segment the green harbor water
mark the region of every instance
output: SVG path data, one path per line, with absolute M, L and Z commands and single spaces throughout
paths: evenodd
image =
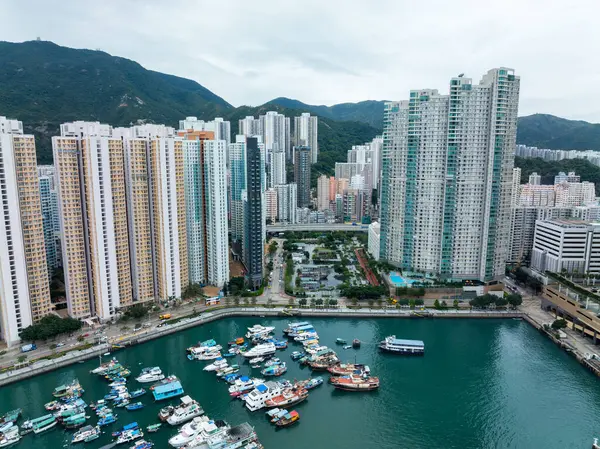
M 247 421 L 253 425 L 266 449 L 387 448 L 542 448 L 547 449 L 590 448 L 593 436 L 600 436 L 600 388 L 596 378 L 523 321 L 504 320 L 308 319 L 317 329 L 322 343 L 337 349 L 342 360 L 366 363 L 381 380 L 380 391 L 360 393 L 336 391 L 328 383 L 312 390 L 308 400 L 296 406 L 301 416 L 300 422 L 289 428 L 277 430 L 267 422 L 263 411 L 250 413 L 239 400 L 229 399 L 226 384 L 202 369 L 209 362 L 187 361 L 184 348 L 211 337 L 222 344 L 245 333 L 247 327 L 257 323 L 276 326 L 276 334 L 280 335 L 288 320 L 264 318 L 238 318 L 218 321 L 114 353 L 119 361 L 131 368 L 130 390 L 140 387 L 134 378 L 144 366 L 160 366 L 164 372 L 179 376 L 186 393 L 198 400 L 210 418 L 224 419 L 232 425 Z M 25 419 L 44 415 L 43 404 L 53 399 L 51 393 L 56 386 L 78 378 L 85 390 L 84 399 L 88 402 L 102 398 L 110 390 L 106 381 L 88 372 L 99 364 L 96 359 L 0 388 L 0 411 L 22 407 Z M 110 432 L 135 420 L 144 427 L 157 421 L 157 412 L 165 403 L 154 403 L 147 393 L 139 399 L 147 406 L 138 412 L 118 409 L 119 421 L 105 428 L 101 438 L 84 446 L 95 449 L 111 442 Z M 376 343 L 390 333 L 402 338 L 421 339 L 426 343 L 426 355 L 420 359 L 378 353 Z M 14 448 L 68 448 L 71 432 L 58 427 L 41 435 L 27 434 Z M 301 346 L 291 343 L 288 349 L 277 354 L 288 363 L 287 379 L 306 379 L 312 372 L 291 361 L 289 354 Z M 167 441 L 177 430 L 165 424 L 158 433 L 146 434 L 146 439 L 156 442 L 155 448 L 168 448 Z M 337 337 L 348 339 L 359 338 L 363 343 L 359 350 L 345 350 L 334 344 Z M 241 372 L 258 376 L 259 372 L 244 364 Z M 95 414 L 90 409 L 90 422 L 96 424 Z

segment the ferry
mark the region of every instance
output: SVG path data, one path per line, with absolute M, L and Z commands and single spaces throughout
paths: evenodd
M 255 411 L 265 407 L 265 401 L 273 398 L 281 394 L 282 390 L 279 384 L 275 382 L 266 382 L 257 386 L 245 396 L 245 406 L 251 411 Z
M 187 395 L 181 398 L 181 404 L 174 408 L 173 412 L 167 419 L 168 424 L 174 426 L 182 424 L 204 414 L 204 411 L 197 401 L 193 400 L 190 396 Z
M 42 417 L 35 419 L 31 421 L 32 429 L 35 434 L 39 434 L 56 426 L 57 422 L 56 418 L 51 413 Z
M 424 355 L 424 342 L 419 340 L 410 340 L 398 339 L 393 335 L 385 338 L 385 340 L 381 341 L 379 345 L 379 348 L 384 351 L 397 354 L 408 355 Z
M 176 378 L 165 384 L 160 385 L 156 387 L 152 390 L 154 398 L 157 401 L 168 399 L 182 395 L 184 391 L 180 382 Z
M 291 425 L 299 421 L 300 417 L 299 413 L 295 410 L 285 415 L 275 422 L 275 425 L 279 427 L 286 427 Z
M 263 343 L 265 344 L 260 344 L 247 351 L 241 354 L 246 358 L 251 359 L 257 357 L 263 357 L 269 355 L 275 354 L 276 350 L 276 346 L 272 343 Z
M 265 401 L 265 407 L 270 408 L 278 407 L 277 408 L 285 407 L 297 404 L 307 399 L 308 395 L 308 391 L 302 387 L 296 388 L 290 388 L 283 390 L 281 394 L 274 397 Z
M 21 438 L 19 431 L 19 426 L 13 426 L 7 430 L 0 433 L 0 448 L 3 448 L 19 442 Z
M 203 368 L 204 371 L 216 371 L 220 369 L 224 368 L 228 366 L 228 364 L 227 360 L 222 357 L 215 359 L 215 362 L 212 363 Z
M 275 327 L 266 327 L 258 324 L 248 328 L 248 333 L 247 331 L 246 337 L 250 339 L 258 337 L 266 336 L 275 330 Z
M 92 441 L 100 436 L 101 431 L 99 426 L 94 426 L 88 425 L 83 427 L 73 434 L 71 443 L 74 444 L 82 442 L 87 442 Z
M 218 428 L 217 427 L 214 422 L 205 417 L 196 417 L 190 422 L 182 426 L 179 433 L 169 439 L 167 443 L 176 448 L 182 447 L 193 439 L 198 435 L 206 431 L 212 431 Z
M 141 373 L 135 380 L 141 383 L 148 383 L 163 380 L 165 376 L 160 368 L 161 367 L 154 367 L 150 368 L 144 368 Z
M 379 388 L 380 383 L 378 377 L 371 377 L 367 375 L 352 374 L 347 376 L 332 376 L 330 379 L 330 383 L 337 389 L 348 391 L 371 391 Z

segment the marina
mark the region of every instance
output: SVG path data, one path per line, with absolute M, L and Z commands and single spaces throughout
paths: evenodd
M 289 348 L 275 355 L 287 365 L 288 373 L 271 379 L 304 381 L 321 376 L 326 382 L 310 391 L 306 399 L 288 408 L 288 412 L 296 411 L 302 418 L 279 431 L 264 415 L 268 408 L 251 413 L 240 400 L 231 400 L 229 383 L 202 369 L 213 361 L 188 361 L 185 350 L 191 343 L 212 338 L 224 346 L 256 324 L 274 328 L 278 339 L 290 320 L 253 317 L 219 321 L 116 353 L 121 364 L 134 373 L 128 383 L 130 392 L 152 384 L 138 384 L 133 377 L 145 367 L 160 366 L 165 374 L 176 374 L 186 394 L 199 402 L 209 418 L 228 422 L 234 430 L 239 423 L 249 422 L 266 448 L 298 449 L 308 447 L 320 448 L 323 441 L 331 441 L 350 449 L 366 448 L 376 437 L 380 448 L 411 447 L 442 447 L 449 441 L 463 447 L 479 447 L 486 442 L 495 447 L 589 447 L 592 437 L 600 434 L 596 417 L 600 411 L 600 397 L 594 376 L 523 322 L 508 320 L 377 320 L 309 319 L 319 335 L 319 344 L 336 350 L 342 364 L 367 365 L 380 382 L 380 389 L 363 393 L 340 391 L 332 387 L 327 370 L 315 373 L 310 367 L 290 358 L 293 352 L 305 352 L 302 343 L 290 341 Z M 42 416 L 56 385 L 69 385 L 76 378 L 85 390 L 84 398 L 89 403 L 103 398 L 111 389 L 120 386 L 88 372 L 99 366 L 96 358 L 0 389 L 1 412 L 23 408 L 21 421 Z M 136 419 L 144 436 L 118 447 L 126 448 L 143 439 L 163 448 L 178 430 L 166 424 L 150 433 L 149 426 L 159 423 L 158 414 L 161 407 L 180 404 L 182 396 L 155 403 L 147 393 L 131 403 L 142 401 L 145 408 L 132 412 L 119 408 L 113 410 L 119 415 L 115 423 L 103 427 L 100 438 L 85 444 L 86 448 L 97 449 L 111 442 L 112 432 Z M 423 341 L 428 346 L 425 357 L 403 357 L 379 351 L 378 343 L 390 335 Z M 39 435 L 24 435 L 14 448 L 53 447 L 69 444 L 74 432 L 57 426 Z M 262 376 L 239 354 L 229 364 L 239 364 L 240 384 Z M 345 352 L 335 343 L 338 336 L 361 341 L 360 349 Z M 238 431 L 243 439 L 249 429 L 243 427 L 227 435 L 233 440 Z M 453 381 L 439 385 L 440 369 Z M 554 374 L 540 383 L 540 368 Z M 471 412 L 475 406 L 482 411 L 475 418 Z M 578 405 L 576 414 L 569 410 L 573 403 Z M 98 419 L 92 417 L 86 423 L 93 426 Z M 553 427 L 552 422 L 561 423 L 560 430 Z M 460 426 L 459 422 L 472 422 L 470 426 Z M 543 417 L 533 410 L 545 410 Z M 467 385 L 477 385 L 473 391 Z

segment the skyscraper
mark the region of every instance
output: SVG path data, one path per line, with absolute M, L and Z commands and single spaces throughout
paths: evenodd
M 297 204 L 299 208 L 308 207 L 311 202 L 310 188 L 311 174 L 311 149 L 305 146 L 295 147 L 294 153 L 295 157 L 294 167 L 295 181 L 297 185 Z
M 289 184 L 275 186 L 277 193 L 278 219 L 281 222 L 291 224 L 297 223 L 297 186 L 294 182 Z
M 56 228 L 56 224 L 59 220 L 58 213 L 58 200 L 56 191 L 52 188 L 53 182 L 49 176 L 40 176 L 39 179 L 41 208 L 45 246 L 46 260 L 48 271 L 48 276 L 51 277 L 55 268 L 59 267 L 59 251 L 58 246 L 60 242 L 57 237 Z
M 245 264 L 247 272 L 246 277 L 250 288 L 257 289 L 263 284 L 264 232 L 263 205 L 264 190 L 263 186 L 264 160 L 256 137 L 246 137 L 246 144 L 246 188 L 244 192 L 244 209 L 245 219 L 244 240 L 243 244 Z
M 267 220 L 269 220 L 273 223 L 277 221 L 278 213 L 277 194 L 277 190 L 273 188 L 266 189 L 265 195 L 267 214 Z
M 300 117 L 294 117 L 294 146 L 298 147 L 303 146 L 309 147 L 311 151 L 311 161 L 313 164 L 317 162 L 319 150 L 318 145 L 318 117 L 309 115 L 311 113 L 302 113 Z
M 325 210 L 330 208 L 330 178 L 325 175 L 321 175 L 317 181 L 317 210 Z
M 470 79 L 459 76 L 450 81 L 450 95 L 441 95 L 435 90 L 410 91 L 410 100 L 387 103 L 385 108 L 381 213 L 381 258 L 408 270 L 420 270 L 452 279 L 476 279 L 487 281 L 503 276 L 507 255 L 510 227 L 510 208 L 519 90 L 519 79 L 511 69 L 500 68 L 489 71 L 478 85 L 473 85 Z
M 0 226 L 0 269 L 2 281 L 0 285 L 0 335 L 9 345 L 19 341 L 19 332 L 51 311 L 48 276 L 36 157 L 35 141 L 33 136 L 23 134 L 23 126 L 21 122 L 0 116 L 0 194 L 2 198 L 2 226 Z

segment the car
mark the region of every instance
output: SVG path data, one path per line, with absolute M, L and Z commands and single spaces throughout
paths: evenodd
M 61 342 L 57 343 L 56 346 L 57 348 L 65 346 L 65 343 Z
M 90 334 L 89 333 L 85 333 L 84 335 L 83 333 L 83 337 L 89 337 Z
M 164 326 L 168 323 L 163 322 L 159 323 L 156 327 L 157 328 L 159 328 Z

